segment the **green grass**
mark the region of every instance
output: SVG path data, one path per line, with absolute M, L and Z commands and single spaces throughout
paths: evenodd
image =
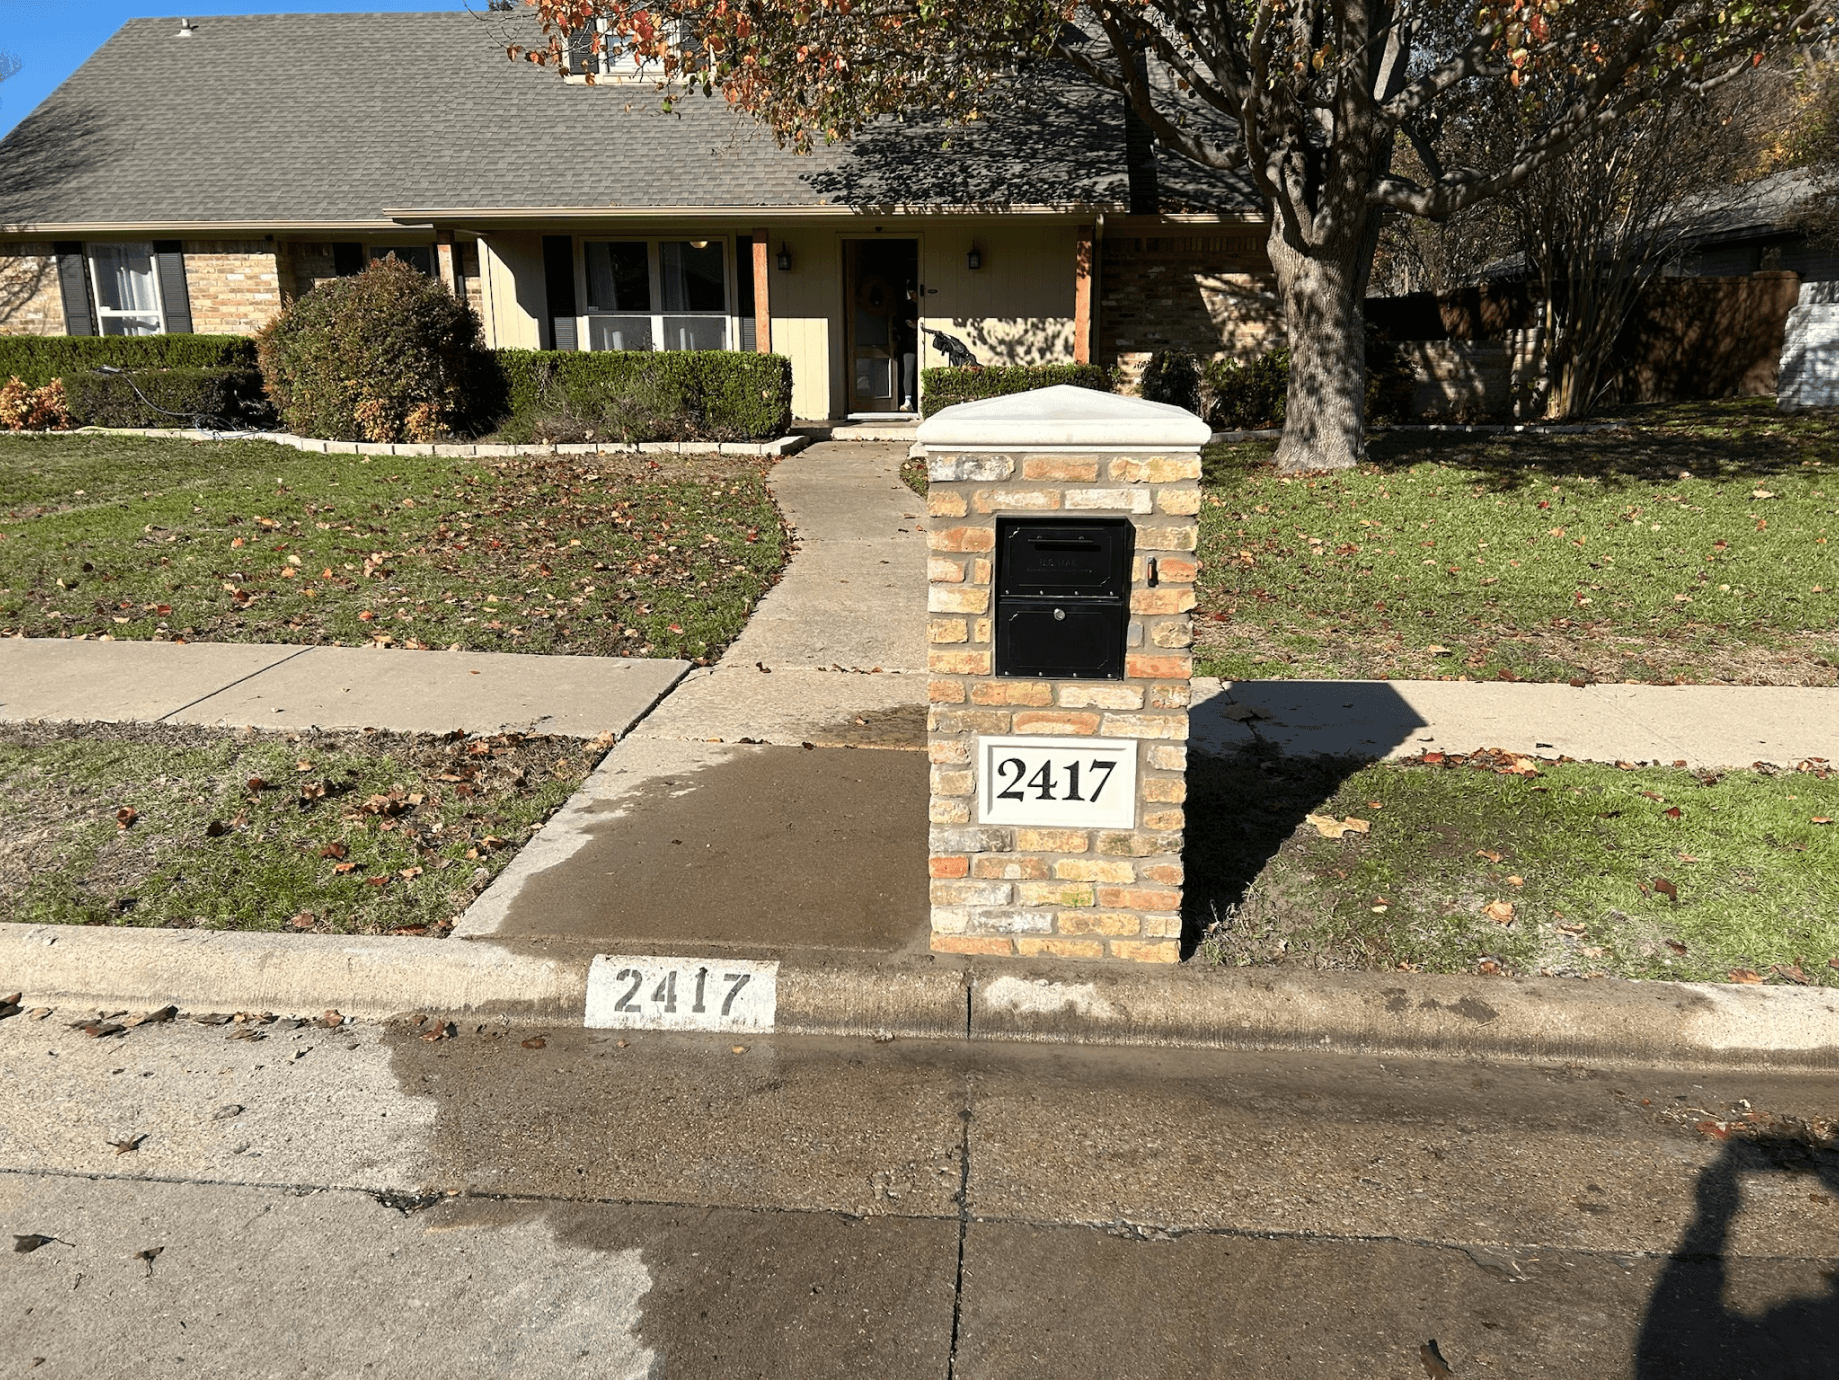
M 483 739 L 366 733 L 275 735 L 163 726 L 65 725 L 0 730 L 0 914 L 15 922 L 276 931 L 441 933 L 572 791 L 606 750 L 606 742 L 512 735 Z M 135 812 L 126 828 L 117 817 L 123 808 Z
M 909 458 L 902 461 L 900 471 L 901 480 L 918 495 L 923 496 L 927 493 L 929 484 L 927 462 L 922 458 Z
M 1815 983 L 1839 985 L 1839 916 L 1831 901 L 1831 879 L 1839 873 L 1839 825 L 1813 822 L 1839 818 L 1839 779 L 1815 763 L 1799 771 L 1707 773 L 1542 761 L 1535 776 L 1491 770 L 1503 760 L 1485 754 L 1475 759 L 1361 764 L 1274 756 L 1195 759 L 1190 786 L 1189 888 L 1204 959 L 1236 965 L 1290 963 L 1318 967 L 1730 981 L 1740 971 L 1783 982 L 1777 964 Z M 1305 818 L 1307 814 L 1368 820 L 1371 832 L 1328 839 Z M 1511 923 L 1497 923 L 1485 909 L 1495 901 L 1512 905 Z
M 1273 442 L 1212 447 L 1206 454 L 1197 671 L 1231 678 L 1416 677 L 1834 684 L 1839 648 L 1839 421 L 1830 416 L 1781 416 L 1767 398 L 1627 410 L 1624 430 L 1569 436 L 1484 436 L 1393 432 L 1374 437 L 1368 467 L 1329 476 L 1278 478 L 1268 463 Z
M 386 641 L 409 647 L 715 659 L 788 559 L 788 535 L 765 487 L 766 464 L 749 459 L 651 461 L 610 455 L 481 459 L 315 455 L 263 442 L 207 443 L 102 435 L 0 439 L 0 634 L 340 644 Z

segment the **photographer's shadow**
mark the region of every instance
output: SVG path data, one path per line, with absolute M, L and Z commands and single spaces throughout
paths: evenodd
M 1839 1379 L 1839 1270 L 1824 1270 L 1825 1291 L 1779 1303 L 1756 1315 L 1734 1311 L 1728 1303 L 1730 1233 L 1743 1200 L 1743 1177 L 1772 1173 L 1801 1177 L 1839 1196 L 1839 1153 L 1787 1137 L 1729 1140 L 1718 1160 L 1702 1172 L 1698 1181 L 1696 1214 L 1659 1278 L 1641 1330 L 1635 1373 L 1637 1380 L 1831 1380 Z

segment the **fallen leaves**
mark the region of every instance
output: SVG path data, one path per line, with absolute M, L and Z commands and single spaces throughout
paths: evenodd
M 1364 835 L 1370 832 L 1370 821 L 1349 816 L 1342 820 L 1326 815 L 1308 814 L 1305 821 L 1314 827 L 1321 837 L 1338 840 L 1351 832 Z
M 1741 984 L 1759 984 L 1765 981 L 1762 975 L 1752 969 L 1739 968 L 1730 970 L 1727 975 L 1730 982 Z
M 528 1050 L 538 1050 L 546 1047 L 546 1040 L 540 1036 L 526 1038 L 521 1043 L 521 1047 Z
M 71 1245 L 71 1243 L 50 1235 L 36 1233 L 14 1234 L 13 1253 L 28 1254 L 48 1245 L 57 1244 Z
M 1505 926 L 1513 923 L 1516 917 L 1516 908 L 1513 902 L 1496 899 L 1483 906 L 1482 912 L 1488 919 L 1499 925 Z
M 114 1148 L 117 1156 L 136 1152 L 148 1137 L 146 1133 L 130 1135 L 120 1140 L 111 1140 L 106 1143 Z
M 132 827 L 138 818 L 138 811 L 132 807 L 124 806 L 117 810 L 115 817 L 119 829 L 124 831 Z
M 1676 907 L 1679 902 L 1679 893 L 1676 884 L 1664 877 L 1656 877 L 1653 881 L 1653 888 L 1655 892 L 1667 896 Z

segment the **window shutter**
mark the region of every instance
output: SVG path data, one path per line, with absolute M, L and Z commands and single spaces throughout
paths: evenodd
M 85 258 L 81 242 L 59 242 L 54 245 L 67 334 L 71 336 L 92 336 L 96 334 L 95 319 L 91 309 Z
M 164 330 L 168 333 L 193 333 L 193 327 L 182 247 L 179 241 L 154 241 L 153 245 L 164 312 Z
M 576 325 L 574 246 L 572 236 L 543 236 L 543 251 L 547 312 L 551 322 L 551 348 L 558 350 L 574 350 L 578 348 Z

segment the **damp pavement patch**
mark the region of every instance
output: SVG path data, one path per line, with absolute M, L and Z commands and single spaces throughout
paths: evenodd
M 924 949 L 930 925 L 925 872 L 927 761 L 917 753 L 811 747 L 730 746 L 640 741 L 609 757 L 587 787 L 545 830 L 541 847 L 513 862 L 519 876 L 509 875 L 468 913 L 456 933 L 464 939 L 588 939 L 601 951 L 618 953 L 626 942 L 678 946 L 686 952 L 744 946 L 767 951 L 842 949 L 882 953 Z

